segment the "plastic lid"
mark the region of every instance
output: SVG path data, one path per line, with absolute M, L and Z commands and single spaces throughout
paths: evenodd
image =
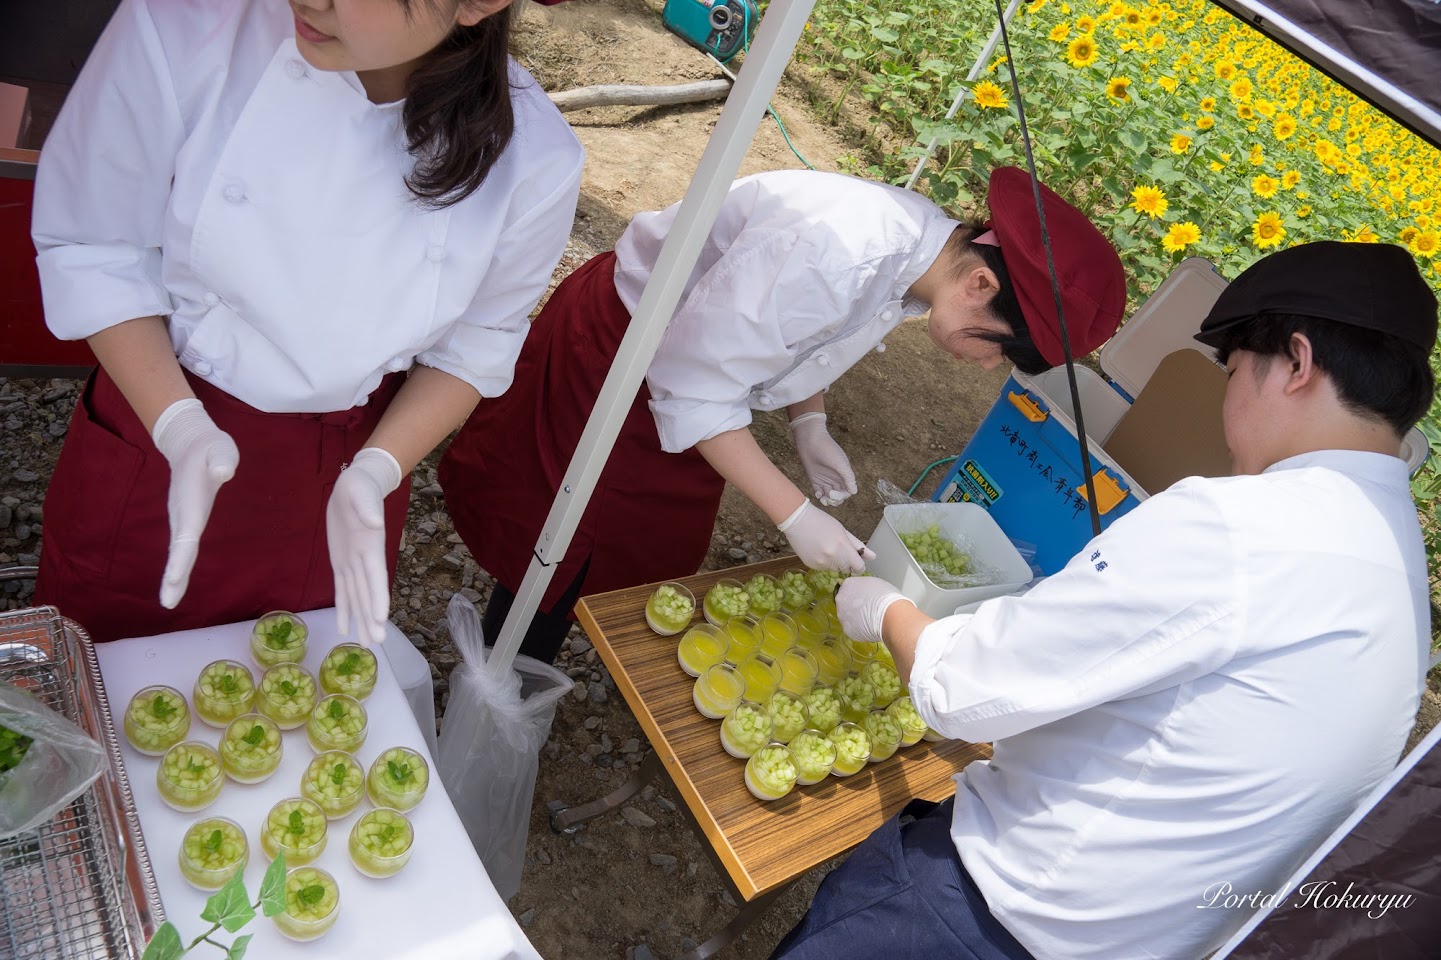
M 1194 257 L 1183 260 L 1099 352 L 1100 366 L 1113 381 L 1133 399 L 1137 397 L 1164 358 L 1180 349 L 1193 349 L 1214 360 L 1215 351 L 1193 339 L 1205 317 L 1227 283 L 1206 259 Z

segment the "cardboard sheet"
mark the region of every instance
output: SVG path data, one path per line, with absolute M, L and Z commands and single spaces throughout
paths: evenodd
M 1230 458 L 1224 439 L 1221 414 L 1227 379 L 1225 371 L 1202 353 L 1184 348 L 1165 356 L 1130 409 L 1123 416 L 1105 444 L 1106 452 L 1147 492 L 1155 495 L 1186 476 L 1226 477 L 1231 471 Z

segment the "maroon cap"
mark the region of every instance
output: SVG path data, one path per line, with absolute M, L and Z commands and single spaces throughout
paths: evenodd
M 1126 305 L 1126 282 L 1120 258 L 1111 244 L 1082 212 L 1041 183 L 1040 188 L 1072 353 L 1076 357 L 1085 356 L 1109 339 L 1118 327 Z M 992 217 L 990 227 L 996 234 L 1005 264 L 1029 331 L 1041 355 L 1055 367 L 1065 363 L 1055 300 L 1029 173 L 1019 167 L 997 167 L 990 175 L 988 199 Z

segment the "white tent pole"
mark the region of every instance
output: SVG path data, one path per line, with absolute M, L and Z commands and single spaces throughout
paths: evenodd
M 998 24 L 993 31 L 965 79 L 967 83 L 973 82 L 979 77 L 993 54 L 1001 39 L 1001 28 Z M 924 155 L 919 161 L 905 184 L 905 188 L 909 190 L 913 189 L 925 166 L 932 156 L 938 144 L 938 138 L 933 137 L 929 142 Z M 946 121 L 956 116 L 970 89 L 963 86 L 958 92 L 945 116 Z M 1022 0 L 1012 0 L 1004 14 L 1004 20 L 1009 25 Z
M 526 574 L 495 643 L 489 666 L 498 676 L 508 670 L 555 571 L 555 563 L 563 558 L 688 278 L 812 10 L 815 0 L 776 0 L 769 7 L 688 188 L 583 433 L 561 483 Z

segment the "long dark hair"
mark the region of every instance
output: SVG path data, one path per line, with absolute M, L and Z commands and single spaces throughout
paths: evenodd
M 1050 369 L 1052 365 L 1043 357 L 1031 336 L 999 247 L 994 245 L 972 243 L 974 239 L 988 229 L 982 224 L 966 224 L 955 228 L 944 249 L 950 255 L 953 268 L 959 274 L 968 254 L 976 254 L 997 277 L 999 289 L 988 305 L 993 316 L 1007 326 L 1011 332 L 977 332 L 970 336 L 999 346 L 1004 357 L 1018 369 L 1029 375 L 1037 375 Z
M 508 50 L 513 12 L 505 8 L 471 26 L 456 25 L 448 36 L 419 63 L 407 80 L 403 115 L 408 150 L 416 161 L 406 181 L 408 187 L 423 204 L 445 208 L 464 199 L 477 190 L 510 141 L 515 127 L 508 71 Z M 409 14 L 416 0 L 398 0 Z M 418 0 L 433 5 L 437 0 Z

